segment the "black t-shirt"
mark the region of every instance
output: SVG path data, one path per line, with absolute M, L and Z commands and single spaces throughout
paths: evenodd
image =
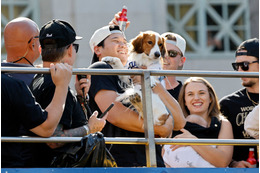
M 246 89 L 245 88 L 231 94 L 231 95 L 226 96 L 220 100 L 220 105 L 222 114 L 226 117 L 227 117 L 231 124 L 233 129 L 234 139 L 254 139 L 249 136 L 249 135 L 244 129 L 244 123 L 245 119 L 249 112 L 251 112 L 255 106 L 249 99 L 246 93 Z M 257 154 L 256 152 L 257 150 L 255 146 L 234 146 L 233 159 L 237 161 L 245 160 L 248 158 L 249 148 L 255 148 L 255 155 L 257 158 Z M 258 102 L 259 98 L 259 94 L 255 94 L 251 93 L 250 94 L 251 99 L 254 99 L 254 101 Z
M 1 107 L 1 136 L 18 136 L 25 135 L 20 133 L 20 128 L 22 127 L 29 130 L 38 126 L 44 122 L 47 118 L 48 113 L 41 108 L 40 105 L 36 103 L 34 97 L 25 83 L 19 80 L 11 78 L 4 74 L 1 74 L 1 100 L 2 98 Z M 1 150 L 1 161 L 2 167 L 24 167 L 29 158 L 23 156 L 28 154 L 22 149 L 29 149 L 25 151 L 30 151 L 30 144 L 18 143 L 2 143 Z
M 178 81 L 179 85 L 172 89 L 167 90 L 178 102 L 178 98 L 180 91 L 180 90 L 182 86 L 182 82 L 180 81 Z
M 79 127 L 84 125 L 88 122 L 87 121 L 86 117 L 76 97 L 70 89 L 68 87 L 68 91 L 64 110 L 60 121 L 59 124 L 62 124 L 65 130 L 67 129 L 71 129 Z M 55 90 L 55 86 L 53 82 L 52 83 L 51 75 L 49 74 L 38 74 L 34 79 L 31 84 L 31 90 L 35 97 L 37 102 L 43 107 L 41 108 L 45 108 L 48 106 L 52 99 L 54 95 Z M 44 167 L 48 167 L 53 157 L 56 153 L 55 150 L 51 149 L 45 144 L 39 144 L 35 145 L 35 166 Z
M 110 149 L 111 154 L 113 155 L 119 167 L 146 166 L 146 162 L 145 145 L 119 145 L 113 144 L 115 145 L 111 145 L 106 146 Z M 96 94 L 101 90 L 109 90 L 114 91 L 118 93 L 123 93 L 125 87 L 128 87 L 123 83 L 122 83 L 117 75 L 91 75 L 91 86 L 89 91 L 90 101 L 90 105 L 92 110 L 98 110 L 100 115 L 101 112 L 94 99 Z M 105 136 L 108 137 L 144 137 L 144 133 L 133 132 L 122 129 L 113 125 L 107 121 L 106 125 L 102 131 Z M 92 69 L 112 69 L 111 66 L 103 62 L 96 62 L 89 67 Z M 156 147 L 157 165 L 159 167 L 165 167 L 161 156 L 161 148 L 158 144 Z

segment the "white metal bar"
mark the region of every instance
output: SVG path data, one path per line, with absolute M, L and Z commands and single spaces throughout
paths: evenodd
M 163 75 L 172 76 L 185 76 L 190 77 L 194 76 L 207 77 L 215 77 L 236 78 L 246 77 L 251 78 L 259 78 L 259 72 L 248 72 L 226 71 L 206 71 L 184 70 L 126 70 L 104 69 L 96 69 L 78 68 L 74 68 L 73 71 L 73 75 L 80 74 L 102 75 L 143 75 L 144 71 L 149 71 L 150 75 L 153 76 L 165 76 Z M 12 73 L 41 73 L 45 74 L 50 73 L 50 72 L 49 68 L 44 68 L 22 67 L 1 67 L 1 72 Z
M 153 118 L 152 106 L 151 89 L 150 84 L 151 86 L 150 75 L 149 71 L 144 71 L 143 75 L 142 76 L 142 96 L 143 110 L 144 122 L 145 138 L 148 139 L 148 144 L 145 146 L 146 150 L 146 157 L 147 167 L 157 167 L 156 156 L 155 144 L 154 137 Z

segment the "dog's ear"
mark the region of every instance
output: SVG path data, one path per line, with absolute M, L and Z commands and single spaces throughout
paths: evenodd
M 166 43 L 164 38 L 162 38 L 162 46 L 160 48 L 161 55 L 164 59 L 166 52 Z
M 131 50 L 138 53 L 142 53 L 143 51 L 143 45 L 142 47 L 143 43 L 143 38 L 144 34 L 142 33 L 139 34 L 139 35 L 134 38 L 131 42 L 132 46 L 133 46 L 133 50 Z

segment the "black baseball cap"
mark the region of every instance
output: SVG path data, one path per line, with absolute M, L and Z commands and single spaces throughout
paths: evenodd
M 257 38 L 252 38 L 254 39 L 249 39 L 241 43 L 237 49 L 236 54 L 236 56 L 246 55 L 247 56 L 253 56 L 257 58 L 258 60 L 259 58 L 259 39 Z M 241 52 L 242 50 L 246 50 L 248 52 Z
M 59 48 L 64 47 L 71 44 L 76 40 L 82 39 L 82 37 L 76 36 L 76 33 L 72 26 L 68 23 L 68 22 L 56 19 L 53 19 L 47 23 L 41 28 L 39 36 L 39 40 L 42 48 L 44 49 L 45 47 L 52 48 Z M 45 42 L 45 40 L 52 40 L 52 42 Z

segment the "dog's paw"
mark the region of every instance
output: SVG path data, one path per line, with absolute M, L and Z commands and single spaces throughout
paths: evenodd
M 111 63 L 111 64 L 117 61 L 117 59 L 120 60 L 120 59 L 116 57 L 107 56 L 105 57 L 104 57 L 100 60 L 103 62 Z
M 116 101 L 122 102 L 126 104 L 130 103 L 130 100 L 129 99 L 132 94 L 133 96 L 135 92 L 136 94 L 136 90 L 133 88 L 127 88 L 124 93 L 118 94 L 119 95 L 116 99 Z
M 151 82 L 151 87 L 152 89 L 155 85 L 156 86 L 157 83 L 160 83 L 158 79 L 154 76 L 151 76 L 150 80 Z
M 140 117 L 143 118 L 143 110 L 142 99 L 141 95 L 137 92 L 129 96 L 129 100 L 130 102 L 135 108 L 139 114 Z
M 131 85 L 132 83 L 130 77 L 131 76 L 121 75 L 120 74 L 119 78 L 121 81 L 128 85 Z
M 141 97 L 138 93 L 134 93 L 136 94 L 130 95 L 129 99 L 131 103 L 138 104 L 141 102 Z
M 124 67 L 120 59 L 116 57 L 115 57 L 108 56 L 104 57 L 100 60 L 103 62 L 105 62 L 109 64 L 114 68 L 112 69 L 124 69 Z

